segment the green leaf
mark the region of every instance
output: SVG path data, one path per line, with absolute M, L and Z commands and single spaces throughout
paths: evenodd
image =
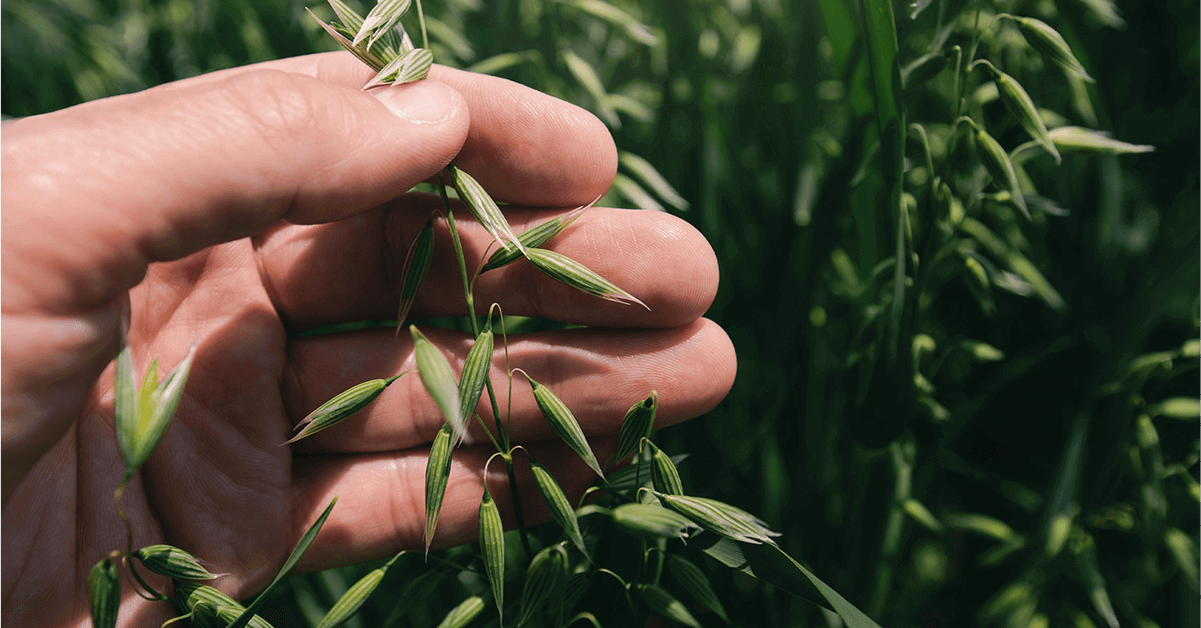
M 695 628 L 702 628 L 699 623 L 681 602 L 664 589 L 654 585 L 635 585 L 635 590 L 645 605 L 655 613 L 678 623 Z
M 272 582 L 255 599 L 227 628 L 244 628 L 255 615 L 255 611 L 266 600 L 268 596 L 283 580 L 296 565 L 315 539 L 336 503 L 338 498 L 334 497 L 324 511 L 303 536 Z
M 649 187 L 661 198 L 667 203 L 679 210 L 686 210 L 689 204 L 649 161 L 638 155 L 622 150 L 619 154 L 619 163 Z
M 905 251 L 905 219 L 901 201 L 903 184 L 905 119 L 902 99 L 903 94 L 892 0 L 861 0 L 862 16 L 867 37 L 868 58 L 880 141 L 881 168 L 888 202 L 887 211 L 894 217 L 896 265 L 895 269 L 892 308 L 890 317 L 888 355 L 890 364 L 901 358 L 908 349 L 909 340 L 902 338 L 902 320 L 905 307 L 905 284 L 907 255 Z
M 797 596 L 835 611 L 843 620 L 849 628 L 881 628 L 874 621 L 774 544 L 745 544 L 711 534 L 707 534 L 690 539 L 690 545 L 695 545 L 724 564 Z
M 731 622 L 724 608 L 703 571 L 697 565 L 678 555 L 672 554 L 668 556 L 667 565 L 674 581 L 676 583 L 697 601 L 716 614 L 727 623 Z
M 599 76 L 593 67 L 569 49 L 564 49 L 561 54 L 568 69 L 578 82 L 592 98 L 596 105 L 598 114 L 606 123 L 615 128 L 620 128 L 621 124 L 616 113 L 609 103 L 607 93 Z

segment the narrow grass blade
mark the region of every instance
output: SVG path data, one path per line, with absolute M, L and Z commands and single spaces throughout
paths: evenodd
M 707 530 L 741 542 L 755 544 L 763 543 L 774 544 L 772 537 L 781 535 L 767 528 L 764 522 L 742 510 L 719 501 L 706 498 L 656 493 L 656 495 L 665 506 L 685 516 Z
M 848 628 L 880 628 L 878 624 L 778 547 L 770 544 L 742 544 L 727 538 L 706 535 L 689 542 L 700 546 L 703 551 L 724 564 L 788 592 L 835 611 L 842 619 Z
M 88 597 L 93 625 L 97 628 L 111 628 L 115 627 L 118 615 L 120 600 L 120 580 L 116 566 L 111 558 L 105 558 L 97 563 L 93 568 L 88 577 Z
M 689 203 L 676 190 L 658 171 L 653 165 L 641 156 L 623 150 L 619 155 L 619 163 L 649 187 L 661 198 L 670 205 L 679 210 L 687 210 Z
M 464 424 L 468 423 L 478 405 L 490 371 L 494 345 L 494 335 L 489 321 L 487 328 L 480 332 L 473 344 L 464 363 L 458 388 L 460 409 L 460 421 Z
M 244 628 L 255 615 L 255 610 L 266 600 L 268 596 L 283 580 L 295 566 L 313 542 L 337 501 L 336 496 L 303 536 L 272 582 L 255 599 L 227 628 Z
M 199 617 L 208 616 L 217 618 L 216 626 L 232 626 L 234 622 L 240 621 L 246 609 L 240 603 L 210 586 L 191 581 L 179 581 L 174 584 L 174 594 L 178 603 Z M 259 615 L 253 615 L 243 625 L 253 628 L 272 628 L 271 624 Z M 202 620 L 199 625 L 213 625 L 205 624 Z
M 503 53 L 492 56 L 475 63 L 465 69 L 473 73 L 494 75 L 509 68 L 525 63 L 538 61 L 541 57 L 536 51 L 530 51 Z
M 482 597 L 478 596 L 471 596 L 462 602 L 447 614 L 436 628 L 464 628 L 476 618 L 484 609 L 485 603 Z
M 695 600 L 716 614 L 727 623 L 731 622 L 724 608 L 703 571 L 695 564 L 680 556 L 672 554 L 668 555 L 667 566 L 673 580 Z
M 905 66 L 901 71 L 902 83 L 906 89 L 918 86 L 933 78 L 949 65 L 949 58 L 941 51 L 935 51 L 922 56 Z
M 504 584 L 504 569 L 505 551 L 503 526 L 498 508 L 486 487 L 479 511 L 479 534 L 481 550 L 487 576 L 491 586 L 500 619 L 500 624 L 503 625 Z
M 621 124 L 616 112 L 609 103 L 607 93 L 599 76 L 593 67 L 569 49 L 564 49 L 561 54 L 568 69 L 578 82 L 593 99 L 596 105 L 597 114 L 608 124 L 615 128 L 620 128 Z
M 461 442 L 467 437 L 466 426 L 462 420 L 462 412 L 460 404 L 458 386 L 449 362 L 436 346 L 414 326 L 409 326 L 414 343 L 416 359 L 420 376 L 424 386 L 439 408 L 445 420 L 453 426 L 457 439 Z
M 531 460 L 532 472 L 538 489 L 554 520 L 582 553 L 587 554 L 575 512 L 561 487 L 547 468 L 535 460 Z
M 531 561 L 523 588 L 521 607 L 518 625 L 523 625 L 547 604 L 549 600 L 557 596 L 566 582 L 568 564 L 566 552 L 560 544 L 543 548 Z
M 647 398 L 636 403 L 627 411 L 622 423 L 617 450 L 605 467 L 607 467 L 625 458 L 636 451 L 642 439 L 648 437 L 653 429 L 657 406 L 657 391 L 652 391 Z
M 410 82 L 425 79 L 432 64 L 433 55 L 429 50 L 422 48 L 415 48 L 398 55 L 382 68 L 376 74 L 363 88 L 392 84 L 398 85 Z
M 551 391 L 531 378 L 526 374 L 527 379 L 531 385 L 536 402 L 541 412 L 552 428 L 566 444 L 584 460 L 587 465 L 603 479 L 604 475 L 595 457 L 577 420 L 565 404 Z
M 1032 100 L 1022 86 L 1012 77 L 996 68 L 989 61 L 982 59 L 974 63 L 986 66 L 996 84 L 1001 101 L 1024 129 L 1050 153 L 1054 156 L 1057 164 L 1061 163 L 1062 159 L 1043 122 Z
M 133 553 L 132 557 L 137 559 L 150 571 L 157 574 L 178 580 L 209 580 L 217 577 L 206 570 L 193 555 L 181 549 L 166 544 L 157 544 L 141 548 Z
M 425 483 L 425 551 L 427 557 L 435 533 L 441 506 L 450 475 L 453 445 L 453 428 L 449 423 L 445 423 L 434 439 L 427 464 Z
M 505 250 L 511 250 L 510 245 L 516 246 L 517 250 L 523 250 L 524 246 L 518 239 L 496 203 L 477 180 L 457 167 L 448 166 L 456 188 L 460 197 L 467 206 L 472 215 Z
M 662 587 L 642 584 L 644 585 L 635 585 L 635 589 L 643 603 L 653 612 L 678 623 L 695 628 L 702 628 L 700 624 L 692 615 L 683 604 Z
M 382 566 L 373 570 L 350 587 L 334 605 L 318 625 L 317 628 L 333 628 L 342 624 L 356 612 L 379 585 L 390 566 L 405 552 L 401 551 Z
M 658 44 L 659 40 L 648 26 L 640 22 L 630 14 L 611 4 L 602 0 L 575 0 L 570 4 L 593 16 L 624 29 L 630 38 L 646 46 L 654 46 Z
M 615 176 L 612 188 L 639 209 L 650 211 L 665 211 L 665 207 L 635 181 L 619 171 Z
M 637 304 L 649 310 L 644 303 L 578 262 L 556 252 L 538 248 L 528 248 L 525 252 L 527 258 L 539 271 L 557 281 L 575 289 L 606 300 L 624 304 Z
M 701 529 L 699 525 L 681 514 L 658 505 L 635 503 L 627 503 L 614 508 L 611 513 L 614 524 L 629 533 L 642 538 L 653 540 L 664 538 L 686 539 L 694 532 Z
M 371 47 L 384 33 L 397 25 L 410 6 L 410 0 L 383 0 L 376 4 L 364 19 L 352 43 L 359 45 L 364 39 L 368 40 L 367 49 Z
M 518 235 L 518 240 L 525 249 L 540 247 L 563 231 L 596 202 L 601 198 L 599 197 L 591 203 L 579 207 L 527 229 Z M 480 273 L 504 266 L 523 257 L 521 251 L 501 249 L 493 253 L 481 268 Z
M 385 379 L 376 379 L 361 383 L 339 394 L 323 404 L 301 420 L 297 427 L 301 428 L 301 432 L 283 444 L 290 444 L 333 426 L 348 418 L 376 399 L 400 375 Z
M 419 288 L 428 270 L 433 254 L 433 223 L 432 218 L 421 231 L 407 252 L 402 271 L 403 283 L 401 289 L 401 296 L 397 316 L 397 331 L 403 325 L 414 302 Z

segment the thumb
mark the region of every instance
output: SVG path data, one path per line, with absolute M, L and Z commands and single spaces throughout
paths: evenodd
M 72 313 L 101 306 L 140 281 L 149 262 L 180 258 L 211 245 L 252 235 L 281 219 L 303 223 L 326 222 L 348 217 L 396 196 L 437 172 L 456 155 L 466 138 L 469 123 L 466 103 L 454 89 L 432 80 L 366 92 L 303 75 L 259 69 L 100 101 L 4 125 L 2 160 L 3 311 Z

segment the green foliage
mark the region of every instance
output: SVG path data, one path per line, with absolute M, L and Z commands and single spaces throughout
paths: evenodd
M 739 377 L 729 397 L 705 419 L 655 436 L 664 448 L 706 463 L 680 465 L 687 486 L 758 515 L 783 536 L 773 540 L 804 565 L 773 588 L 690 554 L 722 597 L 725 612 L 740 625 L 827 625 L 821 611 L 798 597 L 812 572 L 882 625 L 1196 625 L 1199 438 L 1193 411 L 1198 393 L 1198 10 L 1195 2 L 1127 3 L 1120 18 L 1111 2 L 920 0 L 914 3 L 751 0 L 513 0 L 429 2 L 430 49 L 438 62 L 493 72 L 587 107 L 608 123 L 623 154 L 620 183 L 600 203 L 677 208 L 710 239 L 722 263 L 722 288 L 709 315 L 727 328 L 739 352 Z M 28 115 L 246 62 L 336 48 L 297 2 L 85 0 L 47 3 L 14 0 L 3 4 L 3 113 Z M 361 613 L 363 625 L 435 626 L 469 595 L 492 595 L 474 546 L 397 560 Z M 354 582 L 380 563 L 289 579 L 264 610 L 313 626 L 341 594 L 335 581 Z M 596 514 L 579 518 L 593 557 L 614 574 L 629 574 L 646 560 Z M 592 609 L 620 595 L 626 582 L 600 574 L 568 580 L 563 598 Z M 1047 137 L 1032 138 L 1035 119 L 1017 119 L 977 59 L 986 59 L 1030 97 Z M 1009 154 L 1015 179 L 995 182 L 960 116 L 966 116 Z M 1049 58 L 1017 19 L 996 19 L 1003 12 L 1054 28 L 1093 84 L 1061 56 Z M 559 542 L 563 529 L 552 523 L 533 532 L 539 548 Z M 746 547 L 765 565 L 783 564 L 765 544 Z M 601 625 L 631 625 L 635 617 L 600 616 Z M 701 625 L 716 625 L 718 618 L 693 605 Z M 1048 138 L 1064 159 L 1059 166 L 1039 139 Z M 523 554 L 510 531 L 508 555 Z

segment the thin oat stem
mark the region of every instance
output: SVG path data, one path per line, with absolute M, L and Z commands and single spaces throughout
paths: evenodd
M 480 332 L 479 325 L 474 313 L 474 302 L 471 283 L 468 278 L 462 245 L 447 195 L 443 171 L 440 171 L 438 188 L 446 210 L 448 223 L 457 259 L 464 290 L 464 294 L 467 305 L 468 313 L 472 328 L 473 336 L 478 336 Z
M 521 446 L 516 446 L 502 456 L 506 465 L 506 471 L 510 486 L 510 491 L 512 495 L 515 517 L 519 532 L 518 535 L 521 541 L 523 549 L 527 557 L 533 556 L 532 548 L 529 541 L 524 518 L 523 510 L 515 474 L 515 468 L 513 464 L 513 453 L 519 449 L 526 453 L 527 460 L 530 453 Z
M 963 80 L 959 85 L 961 92 L 957 94 L 956 109 L 956 117 L 960 116 L 962 105 L 966 99 L 965 95 L 967 84 L 967 76 L 970 72 L 970 66 L 975 57 L 981 38 L 981 31 L 979 27 L 980 16 L 982 9 L 981 3 L 977 1 L 977 8 L 973 28 L 972 43 L 965 61 L 968 67 L 961 69 L 957 65 L 957 73 L 963 73 Z
M 468 277 L 463 249 L 454 219 L 446 189 L 444 174 L 439 171 L 439 191 L 445 207 L 450 231 L 464 288 L 464 294 L 474 337 L 480 335 L 479 323 L 474 313 L 473 283 Z M 509 481 L 515 516 L 519 531 L 519 536 L 527 556 L 533 555 L 526 532 L 523 510 L 511 454 L 508 450 L 507 430 L 501 429 L 499 434 L 505 447 L 497 452 L 505 461 L 506 471 Z M 489 378 L 485 378 L 486 384 L 499 428 L 499 413 L 494 391 Z M 512 376 L 510 372 L 510 416 L 511 414 L 511 382 Z M 506 337 L 506 362 L 507 358 L 507 335 Z
M 498 453 L 503 453 L 505 450 L 493 435 L 486 424 L 478 413 L 473 413 L 473 416 L 479 425 L 483 428 L 489 439 L 492 442 Z
M 132 474 L 127 472 L 120 484 L 114 492 L 114 499 L 117 512 L 125 528 L 127 541 L 126 550 L 127 555 L 133 553 L 133 539 L 132 528 L 127 516 L 123 510 L 121 503 L 124 490 Z
M 486 377 L 485 383 L 493 413 L 494 419 L 502 444 L 503 450 L 510 451 L 510 446 L 508 425 L 502 425 L 498 403 L 493 385 L 490 377 Z M 508 369 L 508 360 L 507 337 L 504 324 L 503 311 L 499 305 L 495 303 L 489 308 L 488 317 L 491 321 L 493 307 L 499 311 L 502 330 L 502 343 L 505 349 L 506 363 L 506 373 Z M 510 375 L 509 419 L 511 419 L 511 379 Z
M 428 37 L 425 19 L 421 0 L 417 0 L 415 4 L 416 4 L 418 15 L 418 19 L 420 26 L 422 38 L 422 48 L 429 49 Z

